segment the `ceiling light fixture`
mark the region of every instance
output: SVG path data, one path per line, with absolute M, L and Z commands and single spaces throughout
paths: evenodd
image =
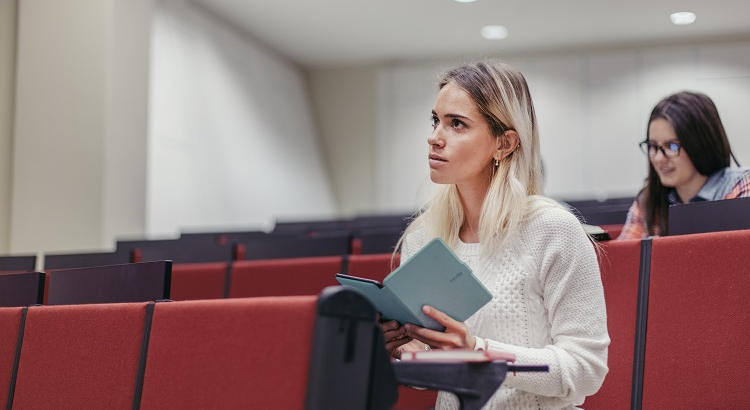
M 486 39 L 493 40 L 497 40 L 504 39 L 508 36 L 508 32 L 507 28 L 501 25 L 486 25 L 481 30 L 481 35 Z
M 455 0 L 456 2 L 461 3 L 471 3 L 477 1 L 475 0 Z
M 696 17 L 695 13 L 689 12 L 677 12 L 670 15 L 671 22 L 676 25 L 686 25 L 691 24 L 695 21 Z

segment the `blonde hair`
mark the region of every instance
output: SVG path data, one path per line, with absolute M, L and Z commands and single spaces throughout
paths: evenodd
M 552 206 L 559 206 L 556 202 L 540 196 L 542 192 L 542 181 L 538 131 L 535 112 L 527 83 L 523 75 L 505 63 L 491 63 L 481 62 L 452 69 L 445 74 L 439 84 L 440 90 L 450 82 L 468 93 L 488 123 L 494 137 L 502 139 L 506 131 L 513 130 L 519 135 L 519 145 L 511 154 L 502 159 L 496 167 L 491 163 L 487 165 L 495 168 L 480 213 L 478 237 L 484 252 L 490 252 L 503 245 L 508 238 L 519 230 L 523 220 L 536 210 Z M 419 226 L 425 226 L 428 237 L 439 237 L 453 248 L 458 242 L 460 229 L 464 221 L 464 213 L 456 185 L 439 185 L 436 192 L 413 222 L 409 225 L 395 249 L 399 249 L 404 237 Z

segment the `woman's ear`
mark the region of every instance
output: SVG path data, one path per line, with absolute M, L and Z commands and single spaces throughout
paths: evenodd
M 497 161 L 501 161 L 512 153 L 516 150 L 520 143 L 520 138 L 515 130 L 508 130 L 503 133 L 497 140 L 497 149 L 494 158 Z

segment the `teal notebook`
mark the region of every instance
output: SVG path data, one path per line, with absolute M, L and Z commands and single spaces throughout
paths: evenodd
M 444 330 L 443 326 L 422 312 L 422 306 L 430 305 L 444 312 L 456 320 L 463 322 L 492 299 L 492 295 L 474 275 L 467 265 L 460 261 L 442 240 L 435 238 L 385 278 L 382 284 L 374 280 L 339 274 L 335 276 L 341 285 L 358 290 L 370 300 L 385 320 L 395 320 L 402 324 L 411 323 L 437 330 Z

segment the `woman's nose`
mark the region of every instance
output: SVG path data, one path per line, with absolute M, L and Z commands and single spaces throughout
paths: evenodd
M 668 159 L 666 155 L 665 154 L 664 149 L 660 147 L 660 148 L 656 150 L 655 154 L 651 157 L 651 161 L 654 162 L 662 162 Z
M 427 141 L 430 146 L 434 146 L 442 148 L 444 145 L 444 141 L 440 136 L 438 130 L 436 129 L 427 139 Z

